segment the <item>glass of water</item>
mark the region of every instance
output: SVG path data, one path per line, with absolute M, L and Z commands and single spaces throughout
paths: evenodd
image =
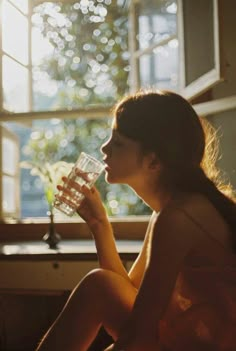
M 72 182 L 76 182 L 80 186 L 86 185 L 87 187 L 91 188 L 97 179 L 104 169 L 105 165 L 93 157 L 83 152 L 82 152 L 79 157 L 68 176 L 66 181 L 63 186 L 63 190 L 59 191 L 54 202 L 54 207 L 69 216 L 73 216 L 83 199 L 84 195 L 77 189 L 71 187 Z

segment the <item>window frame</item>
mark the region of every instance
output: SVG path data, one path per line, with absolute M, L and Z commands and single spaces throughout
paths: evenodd
M 4 220 L 2 219 L 10 217 L 16 218 L 19 218 L 20 210 L 20 183 L 19 156 L 19 142 L 17 136 L 5 127 L 4 126 L 0 126 L 0 138 L 2 142 L 3 138 L 5 138 L 9 140 L 15 144 L 16 156 L 15 154 L 16 164 L 16 170 L 14 174 L 10 174 L 10 173 L 4 171 L 3 166 L 3 144 L 1 141 L 0 147 L 0 196 L 1 200 L 0 207 L 0 220 Z M 16 189 L 14 203 L 15 201 L 15 211 L 5 211 L 3 207 L 3 177 L 6 176 L 12 179 L 13 179 L 15 186 L 15 191 Z
M 187 85 L 186 78 L 186 63 L 185 40 L 184 16 L 183 12 L 185 0 L 177 0 L 178 12 L 177 21 L 178 19 L 178 26 L 179 48 L 179 80 L 180 92 L 186 99 L 191 100 L 199 96 L 210 89 L 217 84 L 223 80 L 223 70 L 221 56 L 221 50 L 220 43 L 221 45 L 220 32 L 219 3 L 219 0 L 211 0 L 213 9 L 212 19 L 213 29 L 213 41 L 214 51 L 213 53 L 214 67 L 210 70 L 193 81 Z
M 26 112 L 20 112 L 12 113 L 3 109 L 3 102 L 2 87 L 1 85 L 0 94 L 0 103 L 1 107 L 0 116 L 1 122 L 11 122 L 13 121 L 25 124 L 30 126 L 33 119 L 44 119 L 57 118 L 70 119 L 82 117 L 89 118 L 104 118 L 104 116 L 110 116 L 113 105 L 99 106 L 70 110 L 44 111 L 32 111 L 32 108 Z M 42 218 L 30 218 L 23 220 L 22 219 L 18 220 L 7 218 L 2 218 L 2 223 L 0 223 L 0 240 L 6 241 L 25 240 L 40 240 L 47 230 L 49 219 L 46 217 Z M 109 218 L 112 224 L 117 238 L 142 239 L 145 233 L 146 227 L 150 216 L 127 216 L 129 217 Z M 66 219 L 55 220 L 58 231 L 63 238 L 68 239 L 77 239 L 90 238 L 91 236 L 90 232 L 86 224 L 79 217 L 75 219 Z M 31 2 L 29 2 L 28 14 L 29 26 L 28 40 L 29 46 L 29 54 L 28 63 L 30 68 L 32 63 L 31 58 L 31 26 L 30 17 L 32 13 Z M 29 75 L 29 92 L 31 92 L 29 96 L 29 106 L 32 107 L 32 79 L 32 75 Z M 0 65 L 0 79 L 2 83 L 2 62 Z M 3 56 L 2 46 L 0 41 L 0 49 L 1 57 Z M 0 189 L 0 199 L 2 199 L 2 194 Z M 40 0 L 38 3 L 42 3 L 44 1 Z
M 48 231 L 49 219 L 45 217 L 46 218 L 31 218 L 19 221 L 14 220 L 10 220 L 0 223 L 0 241 L 5 242 L 34 241 L 41 240 L 46 232 Z M 138 240 L 142 240 L 144 237 L 150 216 L 144 215 L 146 216 L 131 216 L 115 218 L 110 216 L 109 220 L 113 228 L 116 239 Z M 68 220 L 55 220 L 55 226 L 56 230 L 60 235 L 62 240 L 75 240 L 90 239 L 92 238 L 91 233 L 86 223 L 79 217 Z

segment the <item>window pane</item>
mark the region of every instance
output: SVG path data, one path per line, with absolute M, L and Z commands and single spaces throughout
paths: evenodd
M 9 129 L 18 135 L 20 142 L 21 161 L 30 161 L 35 165 L 33 173 L 34 177 L 31 173 L 31 168 L 25 168 L 21 167 L 21 217 L 43 217 L 47 216 L 48 206 L 44 193 L 45 185 L 51 184 L 48 180 L 47 171 L 51 172 L 54 169 L 50 166 L 61 160 L 73 164 L 82 150 L 92 155 L 101 160 L 102 156 L 100 152 L 100 147 L 110 135 L 110 130 L 111 118 L 104 117 L 103 119 L 90 119 L 82 118 L 71 120 L 60 120 L 56 119 L 46 120 L 34 120 L 31 128 L 13 123 L 7 123 Z M 97 181 L 96 185 L 100 192 L 109 215 L 114 216 L 149 214 L 150 210 L 145 205 L 135 194 L 131 189 L 124 185 L 110 184 L 106 183 L 103 173 Z M 60 170 L 56 170 L 53 177 L 55 184 L 61 181 L 61 177 Z M 59 211 L 56 216 L 65 217 Z M 20 166 L 27 167 L 25 163 Z
M 4 98 L 3 103 L 4 109 L 14 112 L 24 112 L 29 110 L 29 106 L 28 97 L 29 93 L 28 82 L 28 70 L 24 67 L 8 57 L 4 55 L 2 59 L 3 88 L 3 92 Z
M 164 0 L 165 1 L 148 0 L 140 1 L 137 6 L 138 14 L 138 34 L 137 38 L 138 42 L 138 47 L 141 49 L 147 48 L 149 46 L 153 43 L 159 41 L 167 36 L 172 35 L 177 33 L 176 24 L 176 16 L 177 6 L 176 1 Z
M 11 175 L 15 175 L 16 173 L 16 168 L 18 160 L 17 159 L 17 155 L 16 144 L 11 140 L 7 138 L 3 137 L 2 142 L 2 147 L 3 153 L 2 157 L 3 167 L 3 173 L 7 173 Z
M 12 3 L 19 9 L 26 14 L 28 13 L 28 0 L 11 0 L 11 4 Z
M 33 42 L 32 46 L 33 64 L 33 109 L 37 111 L 80 108 L 92 104 L 112 104 L 128 90 L 129 63 L 128 44 L 127 9 L 117 2 L 107 1 L 94 2 L 84 1 L 76 2 L 72 1 L 62 2 L 45 2 L 33 8 L 32 23 L 33 27 L 32 32 Z
M 15 197 L 16 191 L 16 186 L 14 178 L 6 176 L 3 176 L 3 211 L 6 212 L 15 212 L 16 210 L 16 201 Z
M 5 0 L 2 6 L 2 39 L 3 51 L 10 55 L 17 60 L 23 64 L 28 64 L 28 27 L 27 18 L 22 14 L 13 6 Z
M 178 41 L 175 39 L 170 41 L 167 45 L 161 46 L 154 49 L 152 55 L 144 55 L 140 57 L 139 66 L 141 87 L 157 87 L 161 89 L 165 89 L 176 90 L 178 89 Z

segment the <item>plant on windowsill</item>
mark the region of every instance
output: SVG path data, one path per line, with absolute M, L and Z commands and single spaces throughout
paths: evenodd
M 48 209 L 47 214 L 50 220 L 49 223 L 49 227 L 47 232 L 42 239 L 48 244 L 50 249 L 58 249 L 58 244 L 61 240 L 61 236 L 56 232 L 54 220 L 54 201 L 56 190 L 57 185 L 60 181 L 63 175 L 67 175 L 70 171 L 73 165 L 72 163 L 68 163 L 64 161 L 59 161 L 52 164 L 47 162 L 43 165 L 35 162 L 29 161 L 22 161 L 19 165 L 23 168 L 31 169 L 31 175 L 35 176 L 39 176 L 44 186 L 45 197 L 47 201 L 48 205 Z

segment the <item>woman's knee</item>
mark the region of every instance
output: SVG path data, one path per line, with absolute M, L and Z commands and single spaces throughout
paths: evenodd
M 66 304 L 68 308 L 77 310 L 77 306 L 80 306 L 82 300 L 84 305 L 88 305 L 94 308 L 98 308 L 100 304 L 99 302 L 102 298 L 101 294 L 104 289 L 105 283 L 104 283 L 106 275 L 105 270 L 99 269 L 94 269 L 84 276 L 84 277 L 76 286 L 73 290 Z
M 94 285 L 97 287 L 101 287 L 108 284 L 117 284 L 121 282 L 125 284 L 131 285 L 131 281 L 130 283 L 128 279 L 127 280 L 118 274 L 109 270 L 100 268 L 96 268 L 98 269 L 94 269 L 88 273 L 86 275 L 82 280 L 81 283 L 88 286 L 94 287 Z
M 108 270 L 99 268 L 89 272 L 75 289 L 73 293 L 73 297 L 74 301 L 78 301 L 82 298 L 85 304 L 88 304 L 90 308 L 92 308 L 95 314 L 99 316 L 100 321 L 108 332 L 115 338 L 116 338 L 121 327 L 132 309 L 134 301 L 136 297 L 137 291 L 132 285 L 130 281 L 116 273 Z
M 87 298 L 92 300 L 96 299 L 97 302 L 102 304 L 111 305 L 119 300 L 119 303 L 127 305 L 132 306 L 137 293 L 137 291 L 134 287 L 129 280 L 116 273 L 109 270 L 103 269 L 98 268 L 93 270 L 86 275 L 81 282 L 76 288 L 74 294 L 80 293 L 83 291 Z
M 89 288 L 89 287 L 94 288 L 95 286 L 97 287 L 103 285 L 105 282 L 110 280 L 111 279 L 112 279 L 110 272 L 111 274 L 111 272 L 105 269 L 97 268 L 96 268 L 87 273 L 84 277 L 80 283 Z
M 106 269 L 100 268 L 95 268 L 86 274 L 84 278 L 85 279 L 89 281 L 96 281 L 96 282 L 100 281 L 109 277 L 111 273 L 116 274 Z
M 115 273 L 105 269 L 97 268 L 96 268 L 87 273 L 75 288 L 73 291 L 73 295 L 77 295 L 79 293 L 81 294 L 82 291 L 85 291 L 86 294 L 89 298 L 89 294 L 97 294 L 102 291 L 106 289 L 109 285 L 112 285 L 112 281 L 119 279 L 118 274 Z

